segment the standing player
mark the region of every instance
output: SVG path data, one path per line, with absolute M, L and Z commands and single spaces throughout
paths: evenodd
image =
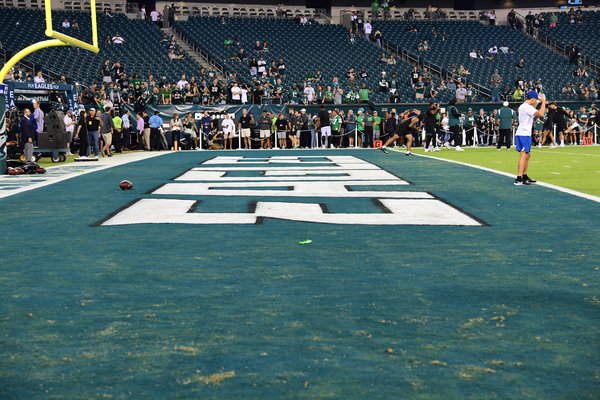
M 385 144 L 381 147 L 381 151 L 387 154 L 388 153 L 386 149 L 387 145 L 394 143 L 399 137 L 405 138 L 405 143 L 407 148 L 406 155 L 408 156 L 412 156 L 411 149 L 413 141 L 413 134 L 418 134 L 418 127 L 420 123 L 423 119 L 423 114 L 418 110 L 412 110 L 409 114 L 407 119 L 402 122 L 398 125 L 396 130 L 393 136 L 387 140 Z
M 530 156 L 531 146 L 531 139 L 534 117 L 543 117 L 546 110 L 546 99 L 544 94 L 539 94 L 535 91 L 529 91 L 527 94 L 527 99 L 518 109 L 518 114 L 519 124 L 515 134 L 516 149 L 520 154 L 518 165 L 518 173 L 514 183 L 516 185 L 529 185 L 536 182 L 528 177 L 527 173 Z M 542 105 L 539 110 L 535 108 L 540 100 Z
M 437 122 L 437 118 L 439 114 L 439 107 L 437 103 L 431 102 L 425 114 L 424 119 L 424 125 L 426 137 L 425 152 L 429 152 L 437 150 L 436 136 Z

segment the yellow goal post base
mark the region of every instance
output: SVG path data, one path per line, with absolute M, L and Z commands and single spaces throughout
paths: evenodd
M 35 43 L 23 49 L 14 55 L 3 67 L 0 71 L 0 83 L 4 81 L 5 77 L 16 64 L 25 57 L 34 52 L 45 48 L 61 46 L 72 46 L 81 48 L 95 53 L 99 53 L 96 5 L 96 0 L 90 0 L 92 36 L 92 43 L 90 44 L 59 32 L 54 31 L 52 24 L 52 0 L 45 0 L 45 16 L 46 24 L 45 35 L 53 39 Z

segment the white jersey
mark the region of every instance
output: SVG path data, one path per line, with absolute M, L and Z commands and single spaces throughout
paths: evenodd
M 228 133 L 232 133 L 234 129 L 234 124 L 232 120 L 230 119 L 224 119 L 221 124 L 223 133 L 228 134 Z
M 524 103 L 518 107 L 518 114 L 519 124 L 515 134 L 517 136 L 531 136 L 533 124 L 535 116 L 537 109 L 529 104 L 528 103 Z

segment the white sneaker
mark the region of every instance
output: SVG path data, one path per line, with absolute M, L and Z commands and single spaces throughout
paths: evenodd
M 449 142 L 447 142 L 443 145 L 447 148 L 450 149 L 451 147 Z
M 88 157 L 84 155 L 77 158 L 80 159 L 85 159 L 83 160 L 88 159 Z
M 435 152 L 439 152 L 441 149 L 439 147 L 435 147 L 434 150 Z
M 423 151 L 427 152 L 431 152 L 432 150 L 428 148 L 427 148 Z
M 540 144 L 536 147 L 538 147 L 538 149 L 542 149 L 542 145 Z
M 456 146 L 456 151 L 464 151 L 463 147 L 462 149 L 461 147 L 462 146 Z
M 565 148 L 563 147 L 565 147 L 564 143 L 561 143 L 559 147 Z

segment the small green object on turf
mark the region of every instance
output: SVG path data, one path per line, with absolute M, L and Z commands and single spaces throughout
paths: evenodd
M 303 245 L 312 243 L 312 240 L 306 239 L 308 240 L 303 240 L 298 243 L 301 245 Z

